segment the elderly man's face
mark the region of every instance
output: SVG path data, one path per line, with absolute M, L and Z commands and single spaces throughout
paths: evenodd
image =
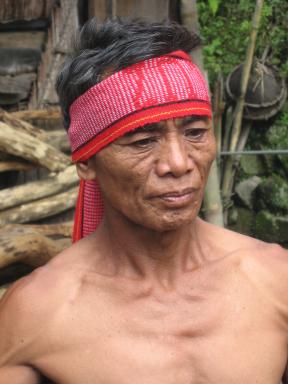
M 89 160 L 89 165 L 96 173 L 96 177 L 99 183 L 106 203 L 112 208 L 111 212 L 123 215 L 130 220 L 145 227 L 159 231 L 163 231 L 175 229 L 192 221 L 198 215 L 210 166 L 215 156 L 215 140 L 209 119 L 193 117 L 177 118 L 146 126 L 125 135 L 99 152 L 95 157 Z

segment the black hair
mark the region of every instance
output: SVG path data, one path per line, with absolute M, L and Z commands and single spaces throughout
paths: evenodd
M 140 61 L 150 58 L 166 54 L 176 50 L 182 50 L 188 53 L 199 45 L 201 41 L 199 36 L 195 32 L 190 32 L 180 25 L 171 21 L 167 21 L 160 23 L 153 23 L 139 20 L 115 19 L 109 19 L 102 24 L 98 24 L 97 20 L 94 18 L 84 24 L 76 37 L 73 51 L 66 61 L 62 69 L 57 78 L 56 87 L 64 119 L 64 125 L 67 130 L 70 123 L 69 112 L 69 108 L 73 101 L 91 87 L 101 81 L 105 72 L 114 72 Z

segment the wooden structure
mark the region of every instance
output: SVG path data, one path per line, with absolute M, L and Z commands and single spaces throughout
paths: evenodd
M 57 75 L 67 55 L 71 49 L 72 41 L 76 31 L 82 23 L 91 17 L 96 16 L 100 21 L 110 17 L 118 16 L 123 17 L 139 17 L 157 21 L 169 18 L 175 20 L 180 21 L 180 0 L 172 0 L 147 1 L 139 0 L 57 0 L 24 0 L 20 2 L 16 0 L 0 0 L 0 54 L 2 59 L 0 63 L 0 106 L 10 110 L 43 108 L 52 105 L 57 105 L 58 101 L 54 86 Z

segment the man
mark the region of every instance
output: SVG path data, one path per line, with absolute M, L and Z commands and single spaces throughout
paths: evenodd
M 187 55 L 200 41 L 176 24 L 149 24 L 138 22 L 109 21 L 99 28 L 93 19 L 85 25 L 80 34 L 77 48 L 59 77 L 58 90 L 75 161 L 81 182 L 75 220 L 74 245 L 48 263 L 14 285 L 2 302 L 0 312 L 0 384 L 32 384 L 41 382 L 41 377 L 58 384 L 213 384 L 279 384 L 287 362 L 288 310 L 288 257 L 284 249 L 205 223 L 198 216 L 210 165 L 215 156 L 215 142 L 211 125 L 211 108 L 206 84 L 200 72 Z

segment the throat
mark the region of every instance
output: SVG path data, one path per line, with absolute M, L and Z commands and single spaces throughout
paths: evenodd
M 157 281 L 165 287 L 173 286 L 174 282 L 184 273 L 199 268 L 205 261 L 205 256 L 200 245 L 198 226 L 196 222 L 173 231 L 159 232 L 148 230 L 135 224 L 129 228 L 124 226 L 116 228 L 110 225 L 105 225 L 105 220 L 96 233 L 96 241 L 105 247 L 103 251 L 110 260 L 115 269 L 113 274 L 118 274 L 133 278 L 142 278 Z

